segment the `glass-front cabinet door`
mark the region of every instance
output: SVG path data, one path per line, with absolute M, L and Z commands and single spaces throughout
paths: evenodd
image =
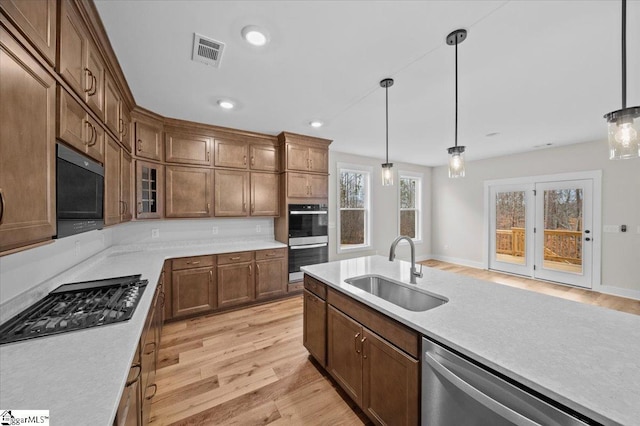
M 159 164 L 142 161 L 136 161 L 136 183 L 137 187 L 136 194 L 136 217 L 142 219 L 163 218 L 163 211 L 164 167 Z

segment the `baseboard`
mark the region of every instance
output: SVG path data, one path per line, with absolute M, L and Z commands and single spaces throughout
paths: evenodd
M 437 255 L 431 255 L 431 259 L 437 260 L 469 267 L 480 269 L 485 269 L 483 262 L 469 261 L 471 260 L 466 259 Z
M 593 291 L 632 299 L 640 300 L 640 290 L 636 290 L 604 285 L 595 287 L 594 285 Z

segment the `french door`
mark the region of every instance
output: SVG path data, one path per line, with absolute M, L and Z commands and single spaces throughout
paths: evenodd
M 592 288 L 593 260 L 593 180 L 589 179 L 575 180 L 489 185 L 489 208 L 489 268 L 501 271 L 588 288 Z

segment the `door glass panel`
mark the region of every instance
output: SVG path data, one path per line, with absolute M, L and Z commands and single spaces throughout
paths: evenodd
M 525 191 L 496 192 L 496 220 L 495 227 L 496 231 L 495 256 L 498 261 L 524 265 L 526 261 L 525 207 Z
M 566 189 L 544 190 L 544 245 L 543 268 L 572 273 L 582 273 L 582 242 L 583 220 L 583 188 L 570 188 Z

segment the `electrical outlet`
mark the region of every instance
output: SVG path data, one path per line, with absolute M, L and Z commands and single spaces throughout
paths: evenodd
M 256 233 L 261 233 L 261 225 L 256 225 Z
M 152 239 L 156 239 L 160 238 L 160 230 L 156 228 L 151 230 L 151 237 Z
M 618 233 L 619 231 L 619 226 L 617 225 L 604 225 L 603 228 L 603 232 L 608 233 Z
M 212 229 L 212 233 L 213 235 L 217 235 L 218 233 L 218 228 L 217 226 L 213 226 Z

